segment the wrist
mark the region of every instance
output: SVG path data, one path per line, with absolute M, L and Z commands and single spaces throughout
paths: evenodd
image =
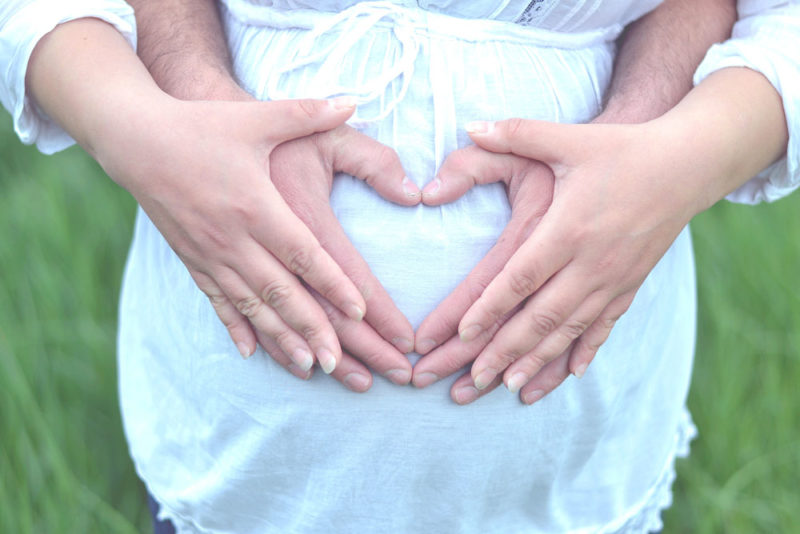
M 181 64 L 181 71 L 161 72 L 157 66 L 151 66 L 150 71 L 156 81 L 164 92 L 180 100 L 210 100 L 243 101 L 253 100 L 253 97 L 238 84 L 231 73 L 224 69 L 218 69 L 208 63 L 194 67 L 187 64 Z

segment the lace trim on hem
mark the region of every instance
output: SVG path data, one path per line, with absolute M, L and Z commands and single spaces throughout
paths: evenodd
M 675 464 L 676 458 L 684 458 L 688 456 L 690 451 L 690 442 L 699 434 L 688 410 L 685 406 L 676 430 L 673 449 L 658 479 L 639 503 L 630 509 L 628 513 L 595 531 L 599 534 L 645 533 L 658 532 L 663 529 L 662 512 L 672 505 L 672 485 L 676 477 Z
M 676 477 L 675 459 L 688 457 L 690 450 L 690 442 L 697 436 L 698 432 L 687 409 L 684 407 L 676 432 L 673 449 L 658 479 L 642 500 L 624 515 L 594 531 L 598 534 L 613 534 L 658 532 L 663 529 L 662 512 L 672 505 L 672 485 Z M 201 528 L 163 503 L 154 496 L 161 507 L 158 515 L 159 519 L 172 521 L 178 534 L 214 534 L 214 532 Z M 592 530 L 581 529 L 581 532 L 591 532 Z M 144 480 L 140 472 L 139 477 Z

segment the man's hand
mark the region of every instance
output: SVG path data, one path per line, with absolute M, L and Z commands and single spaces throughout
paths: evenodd
M 413 328 L 396 306 L 347 237 L 330 207 L 329 199 L 334 173 L 342 172 L 363 178 L 385 198 L 406 205 L 417 203 L 421 197 L 419 191 L 406 177 L 396 153 L 387 147 L 347 126 L 341 126 L 333 130 L 288 142 L 277 147 L 270 160 L 270 174 L 273 182 L 284 199 L 358 288 L 366 300 L 367 310 L 365 321 L 354 321 L 344 315 L 326 299 L 317 293 L 313 293 L 327 313 L 346 352 L 333 375 L 351 389 L 362 392 L 372 383 L 368 367 L 398 384 L 407 384 L 411 376 L 411 365 L 403 354 L 413 350 Z M 276 361 L 283 364 L 298 377 L 309 378 L 311 373 L 291 365 L 291 360 L 272 343 L 262 338 L 262 344 Z
M 763 76 L 747 69 L 726 69 L 707 78 L 675 108 L 661 118 L 640 125 L 572 125 L 517 119 L 469 124 L 470 136 L 479 147 L 500 154 L 512 154 L 547 164 L 555 176 L 552 204 L 537 226 L 461 319 L 458 330 L 462 341 L 469 344 L 489 332 L 497 331 L 472 365 L 471 377 L 477 390 L 494 386 L 501 375 L 509 391 L 521 391 L 526 402 L 538 399 L 546 392 L 538 386 L 543 383 L 556 384 L 566 368 L 580 376 L 621 315 L 627 310 L 641 284 L 691 218 L 714 203 L 781 156 L 788 137 L 779 96 Z M 532 386 L 530 380 L 545 367 L 547 376 Z M 758 110 L 742 110 L 758 94 Z M 558 358 L 570 350 L 568 360 Z

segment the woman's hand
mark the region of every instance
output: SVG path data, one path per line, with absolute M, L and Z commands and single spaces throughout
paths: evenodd
M 548 370 L 546 383 L 563 374 L 564 364 L 574 374 L 581 376 L 619 317 L 628 309 L 638 288 L 689 220 L 777 159 L 786 147 L 787 132 L 780 102 L 774 90 L 762 76 L 746 69 L 727 69 L 714 74 L 692 91 L 676 108 L 657 120 L 637 125 L 569 125 L 516 119 L 492 123 L 472 123 L 469 128 L 472 139 L 482 148 L 501 154 L 514 154 L 547 164 L 556 176 L 552 203 L 538 226 L 462 318 L 458 326 L 461 339 L 468 344 L 503 324 L 472 365 L 471 376 L 478 391 L 493 385 L 501 375 L 504 383 L 513 393 L 522 390 L 525 400 L 540 397 L 543 391 L 528 384 L 532 377 L 566 351 L 571 350 L 568 361 L 561 360 Z M 507 315 L 521 305 L 521 309 L 506 321 Z M 748 101 L 759 109 L 749 109 Z
M 264 340 L 271 340 L 300 369 L 309 370 L 316 358 L 325 372 L 332 372 L 342 358 L 339 340 L 326 312 L 302 283 L 317 291 L 336 311 L 358 323 L 365 313 L 366 299 L 283 198 L 270 178 L 274 150 L 285 142 L 340 127 L 355 109 L 351 99 L 268 102 L 238 101 L 251 99 L 227 77 L 222 84 L 211 84 L 221 101 L 178 101 L 160 90 L 123 37 L 112 26 L 90 17 L 62 24 L 40 40 L 30 59 L 26 82 L 38 107 L 63 127 L 102 165 L 111 177 L 133 194 L 185 264 L 200 288 L 206 293 L 244 356 L 256 350 L 255 328 Z M 415 188 L 396 171 L 400 163 L 381 160 L 354 166 L 355 171 L 399 203 L 411 205 L 419 203 Z M 411 347 L 411 329 L 407 322 L 397 325 L 378 325 L 378 329 L 405 350 Z M 375 287 L 374 281 L 359 263 L 348 267 L 367 289 Z M 397 310 L 371 310 L 369 315 L 377 321 L 398 318 Z M 403 357 L 402 367 L 390 378 L 404 384 L 410 376 L 408 363 Z M 329 188 L 330 176 L 304 177 L 307 183 Z M 384 301 L 377 290 L 366 298 L 380 306 Z M 352 165 L 341 158 L 333 167 Z M 314 159 L 316 153 L 298 155 Z
M 552 204 L 531 236 L 525 241 L 460 321 L 459 332 L 463 342 L 470 342 L 491 329 L 518 305 L 522 307 L 498 331 L 475 361 L 470 372 L 477 390 L 485 389 L 501 375 L 508 389 L 516 393 L 543 367 L 571 348 L 567 369 L 580 377 L 615 323 L 630 305 L 638 288 L 689 220 L 708 202 L 697 188 L 689 187 L 692 177 L 675 175 L 692 171 L 675 163 L 675 153 L 660 142 L 665 139 L 650 125 L 568 125 L 520 120 L 496 122 L 472 124 L 471 138 L 483 148 L 500 153 L 513 153 L 548 164 L 556 177 Z
M 437 178 L 423 190 L 423 202 L 428 205 L 440 205 L 456 199 L 473 186 L 500 181 L 505 183 L 511 207 L 511 218 L 496 244 L 459 285 L 423 322 L 417 330 L 416 351 L 425 355 L 414 367 L 413 384 L 418 387 L 424 387 L 457 371 L 474 361 L 509 315 L 500 319 L 489 329 L 468 343 L 459 340 L 457 327 L 461 318 L 531 233 L 550 205 L 553 191 L 553 174 L 546 165 L 530 159 L 509 154 L 495 154 L 473 145 L 451 153 L 440 168 Z M 463 404 L 470 402 L 494 388 L 500 381 L 480 391 L 474 388 L 468 373 L 464 378 L 458 380 L 451 390 L 451 395 L 456 402 Z
M 475 146 L 463 152 L 474 159 L 454 173 L 448 160 L 440 174 L 439 196 L 448 200 L 461 195 L 473 184 L 504 180 L 508 186 L 513 218 L 497 245 L 453 294 L 425 322 L 418 332 L 418 341 L 452 331 L 454 317 L 468 307 L 458 326 L 460 339 L 453 338 L 416 365 L 414 383 L 424 382 L 427 371 L 441 377 L 474 360 L 470 377 L 462 377 L 453 385 L 452 398 L 461 404 L 472 401 L 502 382 L 527 403 L 533 402 L 558 385 L 570 372 L 581 376 L 618 317 L 627 309 L 641 283 L 700 205 L 689 193 L 674 191 L 670 165 L 642 149 L 655 139 L 649 138 L 645 127 L 624 125 L 563 125 L 534 121 L 512 120 L 474 125 L 470 136 L 490 154 Z M 548 370 L 532 384 L 527 385 L 546 365 Z
M 353 321 L 360 321 L 366 309 L 365 297 L 287 204 L 271 177 L 273 171 L 287 180 L 302 180 L 303 187 L 321 207 L 329 189 L 334 167 L 349 168 L 369 179 L 393 200 L 414 205 L 420 197 L 403 191 L 403 174 L 398 161 L 392 161 L 392 173 L 382 174 L 389 169 L 386 161 L 372 160 L 359 166 L 340 157 L 331 167 L 308 168 L 309 162 L 320 162 L 333 153 L 323 155 L 313 142 L 279 149 L 287 141 L 339 126 L 353 112 L 349 102 L 285 101 L 284 102 L 182 102 L 167 97 L 159 101 L 158 108 L 108 132 L 91 148 L 108 173 L 132 193 L 183 261 L 198 285 L 209 297 L 219 316 L 244 355 L 254 352 L 256 341 L 251 325 L 266 339 L 272 339 L 300 370 L 308 371 L 315 360 L 330 374 L 342 359 L 338 337 L 322 306 L 311 296 L 298 277 Z M 387 320 L 380 330 L 393 338 L 410 338 L 413 334 L 404 317 L 398 324 L 387 323 L 402 316 L 395 310 L 380 309 L 389 299 L 375 290 L 377 283 L 366 268 L 352 261 L 350 268 L 366 289 L 374 290 L 370 298 L 379 308 L 370 317 L 376 320 Z M 398 370 L 396 381 L 407 383 L 410 369 L 396 350 L 382 371 Z M 292 175 L 291 166 L 304 162 L 308 170 L 325 171 L 327 174 Z

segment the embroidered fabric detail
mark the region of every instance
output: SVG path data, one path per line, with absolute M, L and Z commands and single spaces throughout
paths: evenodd
M 515 22 L 518 24 L 528 26 L 536 25 L 552 10 L 556 3 L 554 0 L 533 0 L 526 8 L 520 16 Z

